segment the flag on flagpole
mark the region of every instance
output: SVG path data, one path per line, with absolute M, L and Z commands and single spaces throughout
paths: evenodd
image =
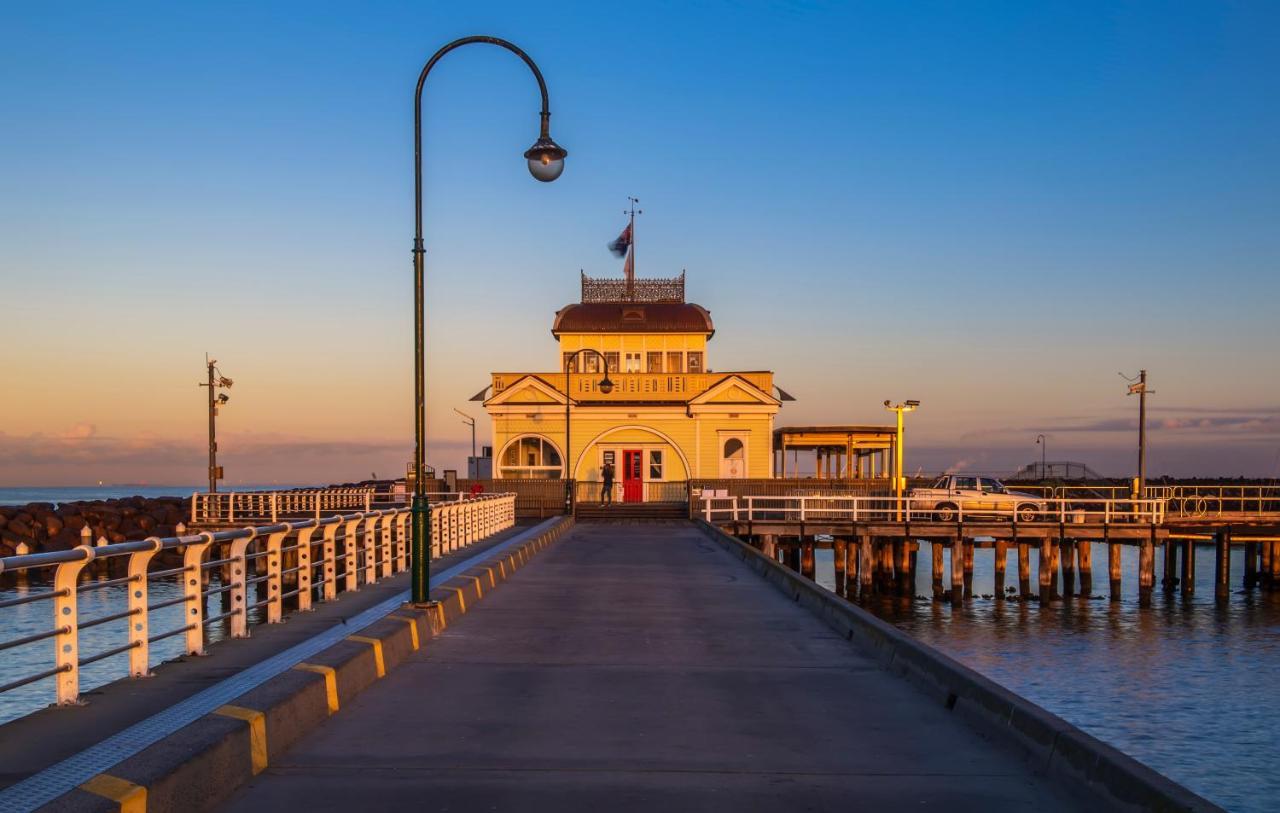
M 616 257 L 622 257 L 627 254 L 632 242 L 631 224 L 628 224 L 617 238 L 608 244 L 609 249 Z

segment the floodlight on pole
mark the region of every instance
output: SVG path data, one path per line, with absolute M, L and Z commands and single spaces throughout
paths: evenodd
M 905 490 L 905 478 L 903 474 L 904 462 L 904 433 L 903 414 L 917 409 L 920 405 L 920 400 L 910 399 L 898 404 L 894 404 L 889 400 L 884 400 L 884 408 L 896 413 L 896 431 L 895 435 L 893 475 L 894 483 L 894 493 L 898 500 L 897 515 L 901 520 L 902 508 L 902 500 Z

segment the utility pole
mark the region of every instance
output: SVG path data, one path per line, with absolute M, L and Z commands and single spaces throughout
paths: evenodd
M 1047 480 L 1047 468 L 1046 457 L 1047 445 L 1046 436 L 1043 434 L 1037 434 L 1037 443 L 1041 446 L 1042 454 L 1041 480 Z
M 1147 388 L 1147 371 L 1144 369 L 1139 372 L 1138 380 L 1126 378 L 1131 382 L 1128 389 L 1128 395 L 1139 394 L 1139 408 L 1138 473 L 1135 484 L 1135 497 L 1141 499 L 1145 494 L 1146 473 L 1145 458 L 1145 399 L 1149 392 Z
M 217 361 L 206 354 L 207 382 L 198 385 L 208 388 L 208 493 L 216 493 L 218 480 L 223 478 L 222 468 L 217 465 L 216 420 L 218 407 L 227 403 L 230 397 L 223 393 L 215 393 L 215 389 L 231 387 L 233 383 L 231 379 L 224 377 L 216 367 Z

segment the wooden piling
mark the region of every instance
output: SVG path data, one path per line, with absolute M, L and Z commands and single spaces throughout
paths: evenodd
M 1247 590 L 1255 586 L 1258 580 L 1258 547 L 1257 543 L 1249 542 L 1244 545 L 1243 587 Z
M 920 546 L 918 541 L 913 540 L 908 542 L 906 551 L 907 561 L 907 590 L 906 595 L 915 598 L 915 592 Z
M 995 582 L 994 587 L 995 599 L 1002 600 L 1005 596 L 1005 582 L 1007 563 L 1007 541 L 1003 539 L 996 539 L 994 545 L 994 576 Z
M 1229 527 L 1219 527 L 1215 533 L 1215 602 L 1221 605 L 1230 602 L 1230 546 L 1231 532 Z
M 814 543 L 810 541 L 802 543 L 801 570 L 801 575 L 810 580 L 814 580 L 815 576 L 815 560 Z
M 930 540 L 932 572 L 932 590 L 934 600 L 942 600 L 944 593 L 943 545 L 936 539 Z
M 906 563 L 906 539 L 894 539 L 891 546 L 887 546 L 889 554 L 892 558 L 892 590 L 894 594 L 901 595 L 905 594 L 907 564 Z
M 1271 553 L 1269 558 L 1268 571 L 1268 587 L 1272 590 L 1280 589 L 1280 542 L 1273 541 L 1265 544 L 1269 546 Z
M 951 549 L 951 585 L 950 594 L 952 607 L 958 607 L 962 605 L 964 596 L 964 544 L 962 538 L 958 537 L 952 540 Z
M 1062 581 L 1062 596 L 1071 598 L 1075 593 L 1075 542 L 1064 538 L 1059 540 L 1059 553 Z
M 1155 561 L 1154 543 L 1152 539 L 1142 540 L 1139 546 L 1139 598 L 1141 607 L 1150 607 L 1155 579 Z
M 863 534 L 859 539 L 859 561 L 858 566 L 860 590 L 863 596 L 868 595 L 872 589 L 873 579 L 873 554 L 871 537 Z
M 973 567 L 974 569 L 974 541 L 961 539 L 963 551 L 964 583 L 964 593 L 965 597 L 972 597 Z
M 1183 596 L 1189 596 L 1194 594 L 1194 585 L 1196 576 L 1194 540 L 1183 540 L 1181 547 L 1181 587 Z
M 1061 549 L 1060 540 L 1049 540 L 1049 550 L 1050 560 L 1048 569 L 1049 571 L 1049 577 L 1051 598 L 1056 599 L 1061 596 L 1057 575 L 1060 567 Z
M 1053 580 L 1054 572 L 1052 551 L 1053 541 L 1045 537 L 1041 542 L 1038 552 L 1038 572 L 1039 596 L 1042 607 L 1050 604 L 1053 598 Z
M 798 538 L 795 543 L 790 544 L 786 549 L 785 554 L 788 567 L 795 572 L 801 572 L 801 552 Z
M 1030 577 L 1030 544 L 1023 542 L 1017 542 L 1019 592 L 1021 599 L 1026 600 L 1031 597 Z
M 1121 574 L 1122 556 L 1122 548 L 1118 542 L 1108 541 L 1108 565 L 1110 589 L 1110 601 L 1117 602 L 1121 600 L 1122 580 Z
M 1265 589 L 1270 589 L 1271 584 L 1270 565 L 1273 550 L 1271 542 L 1262 542 L 1260 546 L 1260 559 L 1258 585 Z
M 1177 582 L 1177 544 L 1172 540 L 1166 539 L 1164 546 L 1164 570 L 1161 582 L 1162 589 L 1167 593 L 1172 593 L 1176 590 Z
M 842 596 L 846 595 L 846 557 L 847 541 L 841 538 L 836 538 L 833 543 L 834 587 L 836 594 Z
M 761 547 L 762 553 L 773 561 L 777 562 L 777 536 L 772 534 L 761 535 Z
M 877 580 L 877 589 L 884 594 L 889 594 L 895 591 L 893 548 L 889 541 L 881 538 L 876 550 L 879 576 Z
M 846 583 L 846 597 L 853 597 L 857 591 L 857 582 L 859 570 L 858 557 L 859 546 L 854 540 L 848 540 L 846 547 L 845 557 Z
M 1087 540 L 1081 540 L 1076 543 L 1076 548 L 1080 581 L 1080 595 L 1087 597 L 1092 597 L 1092 563 L 1091 542 Z

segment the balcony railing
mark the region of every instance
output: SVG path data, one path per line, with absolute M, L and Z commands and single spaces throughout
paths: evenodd
M 610 372 L 609 377 L 614 386 L 609 394 L 602 393 L 598 387 L 604 373 L 570 373 L 570 394 L 573 399 L 606 402 L 651 401 L 685 402 L 704 392 L 728 376 L 739 376 L 766 393 L 771 393 L 773 376 L 771 372 L 734 372 L 673 373 L 630 373 Z M 531 375 L 536 376 L 559 392 L 563 392 L 565 375 L 563 371 L 555 372 L 502 372 L 492 374 L 493 395 L 500 394 L 521 378 Z

